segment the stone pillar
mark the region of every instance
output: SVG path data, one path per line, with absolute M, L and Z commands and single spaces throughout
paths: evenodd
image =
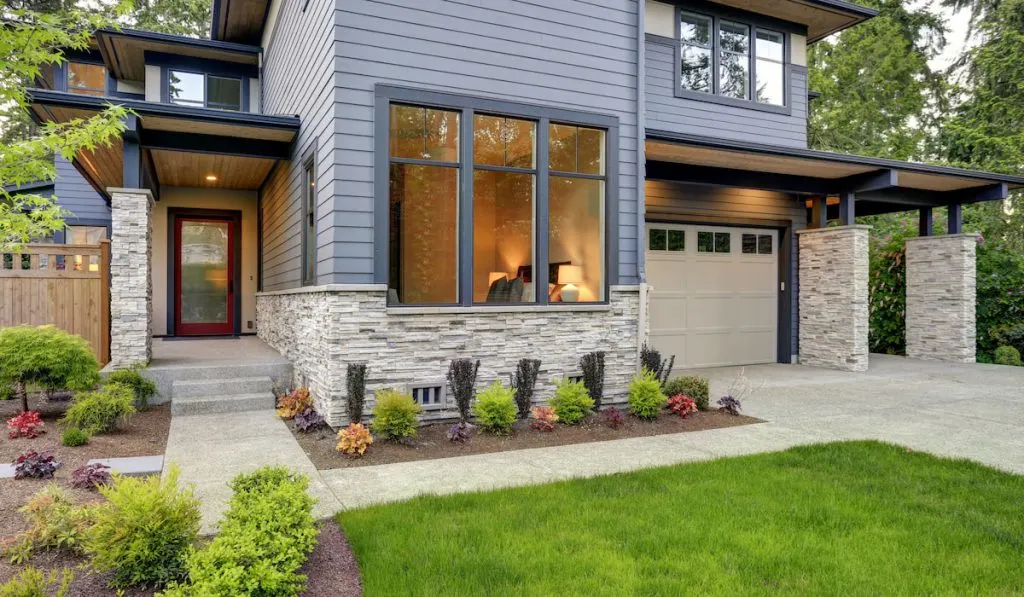
M 153 197 L 150 191 L 145 189 L 110 188 L 112 213 L 111 260 L 111 368 L 124 368 L 137 363 L 149 363 L 152 353 L 152 226 L 151 213 Z
M 906 351 L 909 358 L 939 361 L 973 363 L 976 359 L 976 253 L 979 234 L 953 234 L 951 235 L 907 238 L 906 245 Z
M 799 325 L 800 363 L 812 366 L 851 371 L 866 371 L 868 367 L 868 290 L 869 268 L 868 246 L 870 226 L 853 225 L 831 228 L 820 228 L 797 231 L 799 242 Z

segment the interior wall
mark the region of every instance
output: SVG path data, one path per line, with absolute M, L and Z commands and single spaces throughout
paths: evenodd
M 241 223 L 241 238 L 236 240 L 236 250 L 241 250 L 240 292 L 241 296 L 241 333 L 255 333 L 258 247 L 257 214 L 257 191 L 247 191 L 172 187 L 162 186 L 159 200 L 154 204 L 152 216 L 153 224 L 153 335 L 160 336 L 167 335 L 167 314 L 168 310 L 167 289 L 174 282 L 168 279 L 168 268 L 169 208 L 184 208 L 241 211 Z

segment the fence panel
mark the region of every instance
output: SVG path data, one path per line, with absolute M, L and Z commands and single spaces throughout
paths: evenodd
M 110 339 L 109 334 L 110 303 L 109 296 L 110 241 L 101 241 L 100 245 L 25 244 L 19 253 L 0 253 L 0 327 L 50 324 L 87 339 L 101 365 L 109 362 Z

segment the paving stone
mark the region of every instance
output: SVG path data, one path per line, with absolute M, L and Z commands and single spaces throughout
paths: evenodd
M 127 476 L 141 476 L 158 475 L 162 472 L 164 457 L 158 456 L 127 457 L 98 459 L 90 459 L 87 464 L 102 464 L 110 467 L 112 471 Z
M 15 470 L 14 465 L 5 463 L 0 465 L 0 479 L 9 478 L 13 478 L 15 474 Z

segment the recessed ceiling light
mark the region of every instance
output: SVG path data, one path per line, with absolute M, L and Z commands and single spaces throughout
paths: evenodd
M 217 181 L 218 177 L 216 175 L 210 174 L 205 177 L 207 181 L 213 182 Z

